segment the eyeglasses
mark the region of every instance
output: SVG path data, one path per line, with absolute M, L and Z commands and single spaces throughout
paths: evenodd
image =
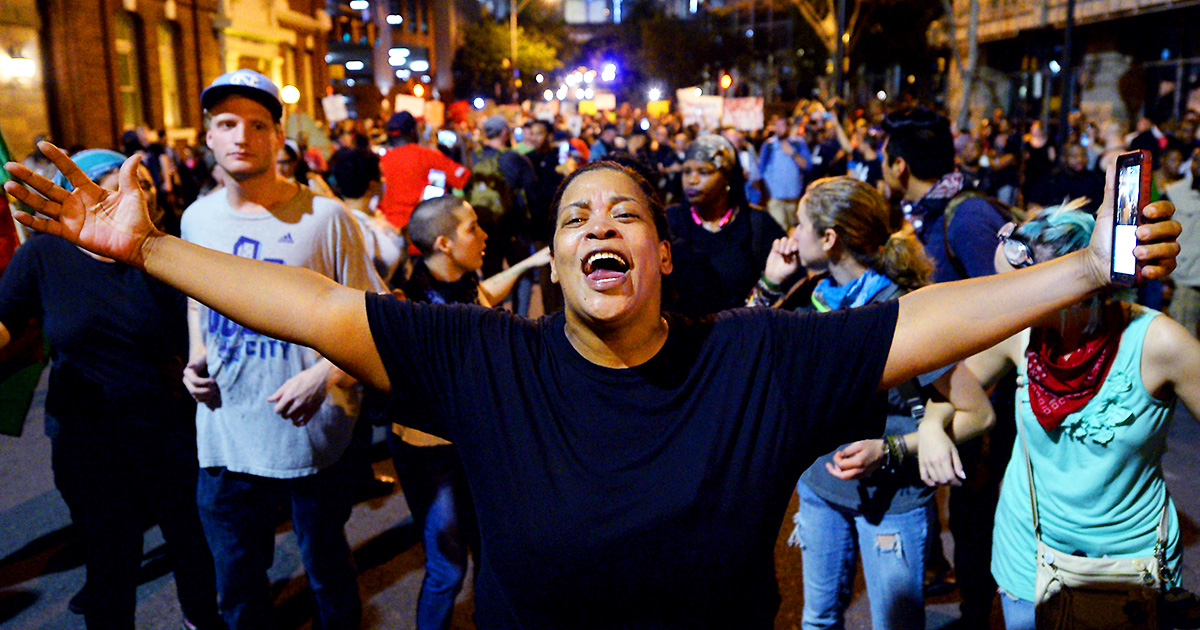
M 1025 243 L 1012 237 L 1016 227 L 1016 223 L 1010 222 L 1002 226 L 997 235 L 1002 245 L 1004 255 L 1006 260 L 1013 268 L 1018 269 L 1034 265 L 1036 261 L 1034 260 L 1029 246 Z

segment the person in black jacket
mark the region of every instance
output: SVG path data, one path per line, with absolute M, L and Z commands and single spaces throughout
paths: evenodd
M 674 294 L 668 308 L 683 314 L 695 316 L 705 315 L 741 305 L 757 281 L 775 240 L 786 235 L 783 230 L 767 213 L 748 205 L 745 197 L 744 176 L 734 148 L 723 136 L 709 134 L 697 138 L 687 149 L 683 166 L 683 185 L 686 202 L 667 209 L 675 268 L 668 281 Z

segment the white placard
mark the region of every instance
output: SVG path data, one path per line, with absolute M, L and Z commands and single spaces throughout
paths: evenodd
M 722 121 L 722 126 L 730 126 L 743 131 L 753 131 L 762 129 L 764 125 L 763 106 L 763 97 L 745 97 L 743 98 L 724 98 Z
M 324 112 L 326 121 L 331 125 L 344 120 L 349 117 L 346 102 L 346 97 L 341 95 L 334 94 L 323 97 L 321 101 Z
M 685 89 L 677 91 L 679 112 L 682 114 L 684 126 L 695 124 L 704 130 L 713 131 L 721 125 L 724 98 L 717 96 L 696 96 L 694 90 Z

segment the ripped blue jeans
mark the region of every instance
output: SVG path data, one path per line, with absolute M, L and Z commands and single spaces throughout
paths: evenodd
M 798 483 L 799 509 L 795 517 L 796 528 L 789 543 L 801 547 L 804 590 L 803 630 L 844 629 L 844 614 L 850 602 L 855 574 L 855 556 L 861 554 L 873 625 L 876 630 L 903 629 L 922 630 L 925 626 L 923 587 L 927 524 L 924 507 L 896 514 L 886 514 L 879 523 L 871 523 L 860 513 L 831 504 L 818 496 L 803 483 Z

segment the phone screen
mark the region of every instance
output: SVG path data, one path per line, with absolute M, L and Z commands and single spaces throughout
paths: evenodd
M 559 143 L 558 154 L 558 163 L 561 165 L 566 163 L 570 155 L 570 145 L 568 141 L 562 141 Z
M 1139 274 L 1138 264 L 1133 252 L 1136 245 L 1135 231 L 1141 220 L 1141 210 L 1148 203 L 1150 168 L 1147 152 L 1136 151 L 1118 156 L 1116 172 L 1115 204 L 1113 214 L 1111 276 L 1113 282 L 1127 286 L 1134 284 Z
M 437 132 L 437 137 L 439 144 L 449 147 L 454 147 L 457 141 L 457 133 L 452 130 L 443 129 Z

